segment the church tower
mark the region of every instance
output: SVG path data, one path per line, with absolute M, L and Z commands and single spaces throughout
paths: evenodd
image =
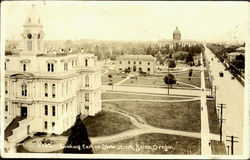
M 34 4 L 32 7 L 28 15 L 27 16 L 25 23 L 23 26 L 24 28 L 22 35 L 23 47 L 23 54 L 30 54 L 34 55 L 43 53 L 44 51 L 44 38 L 43 25 L 41 24 L 41 20 L 39 15 Z

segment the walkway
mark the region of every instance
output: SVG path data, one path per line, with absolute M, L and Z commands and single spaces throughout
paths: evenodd
M 204 69 L 202 53 L 201 54 L 201 66 L 202 70 L 201 75 L 201 90 L 202 88 L 201 95 L 201 154 L 204 155 L 211 155 L 211 145 L 209 145 L 210 133 L 209 128 L 209 124 L 207 108 L 206 99 L 206 93 L 203 91 L 206 91 L 205 84 Z
M 131 78 L 128 76 L 127 77 L 119 82 L 115 83 L 116 84 L 113 84 L 117 86 L 126 81 Z

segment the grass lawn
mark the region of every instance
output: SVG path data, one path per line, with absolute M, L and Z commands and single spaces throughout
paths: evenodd
M 181 136 L 162 134 L 150 133 L 152 134 L 145 134 L 137 136 L 134 137 L 126 140 L 124 140 L 117 142 L 98 145 L 93 145 L 93 153 L 104 154 L 158 154 L 179 154 L 183 155 L 188 154 L 201 154 L 200 147 L 200 139 Z M 105 150 L 105 147 L 110 147 L 110 148 Z
M 114 74 L 112 74 L 113 78 L 112 76 L 112 82 L 115 83 L 119 82 L 124 79 L 126 78 L 122 78 L 122 75 Z M 108 78 L 108 74 L 103 75 L 101 76 L 101 80 L 103 85 L 106 84 L 110 83 L 110 79 Z
M 152 94 L 150 95 L 151 94 L 145 95 L 141 95 L 137 93 L 130 94 L 126 93 L 121 93 L 109 92 L 106 92 L 102 93 L 102 98 L 103 100 L 108 99 L 139 99 L 156 100 L 175 100 L 190 99 L 189 97 L 171 97 L 160 95 L 162 96 L 156 96 L 158 95 L 153 96 Z
M 200 132 L 200 102 L 201 101 L 197 100 L 196 101 L 186 102 L 177 102 L 173 103 L 173 102 L 169 103 L 167 102 L 163 103 L 159 102 L 131 102 L 127 101 L 111 102 L 104 102 L 103 105 L 105 108 L 105 104 L 110 104 L 120 109 L 139 116 L 145 120 L 150 124 L 157 127 L 162 128 L 177 130 L 195 132 Z
M 210 133 L 217 134 L 219 134 L 219 124 L 217 115 L 216 111 L 214 107 L 214 101 L 212 100 L 207 100 L 207 105 L 208 113 L 209 123 Z
M 103 110 L 97 114 L 98 115 L 92 117 L 90 116 L 84 119 L 83 121 L 90 137 L 102 136 L 107 135 L 117 134 L 118 133 L 135 127 L 133 125 L 130 121 L 130 119 L 120 114 L 106 111 L 104 110 Z
M 211 141 L 212 153 L 214 155 L 226 155 L 227 154 L 226 149 L 224 142 L 215 141 Z

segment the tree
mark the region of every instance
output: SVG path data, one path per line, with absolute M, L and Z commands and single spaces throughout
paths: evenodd
M 129 68 L 125 68 L 125 74 L 128 73 L 130 73 L 130 69 Z
M 176 66 L 175 60 L 171 59 L 170 60 L 168 66 L 169 64 L 169 68 L 175 68 Z
M 193 62 L 194 61 L 193 57 L 191 53 L 189 53 L 186 58 L 186 63 Z
M 174 75 L 170 74 L 166 75 L 165 75 L 163 79 L 163 80 L 166 84 L 170 84 L 172 89 L 172 84 L 176 84 L 176 80 Z
M 193 69 L 190 69 L 189 72 L 189 81 L 191 78 L 190 79 L 191 75 L 192 77 Z
M 110 79 L 110 83 L 112 83 L 112 77 L 114 77 L 110 74 L 108 74 L 108 78 Z
M 93 153 L 90 140 L 89 141 L 87 130 L 85 126 L 80 118 L 80 116 L 78 116 L 74 125 L 71 129 L 71 132 L 67 142 L 63 150 L 63 153 L 80 153 L 91 154 Z

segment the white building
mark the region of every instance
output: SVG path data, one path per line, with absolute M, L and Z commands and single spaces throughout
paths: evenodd
M 10 141 L 16 142 L 26 137 L 27 135 L 38 132 L 42 132 L 60 134 L 68 129 L 73 125 L 78 114 L 94 116 L 98 112 L 101 110 L 101 72 L 97 65 L 97 58 L 93 54 L 81 53 L 77 53 L 73 51 L 65 52 L 45 52 L 44 43 L 44 36 L 43 27 L 34 5 L 33 5 L 23 26 L 24 28 L 22 35 L 23 51 L 18 54 L 5 56 L 5 129 L 14 120 L 18 118 L 19 127 L 15 128 L 12 135 L 7 138 Z
M 144 72 L 148 74 L 150 74 L 154 73 L 155 69 L 156 62 L 156 58 L 150 55 L 121 55 L 123 56 L 119 56 L 116 60 L 116 66 L 118 70 L 125 71 L 125 69 L 131 70 L 129 71 L 131 72 Z

